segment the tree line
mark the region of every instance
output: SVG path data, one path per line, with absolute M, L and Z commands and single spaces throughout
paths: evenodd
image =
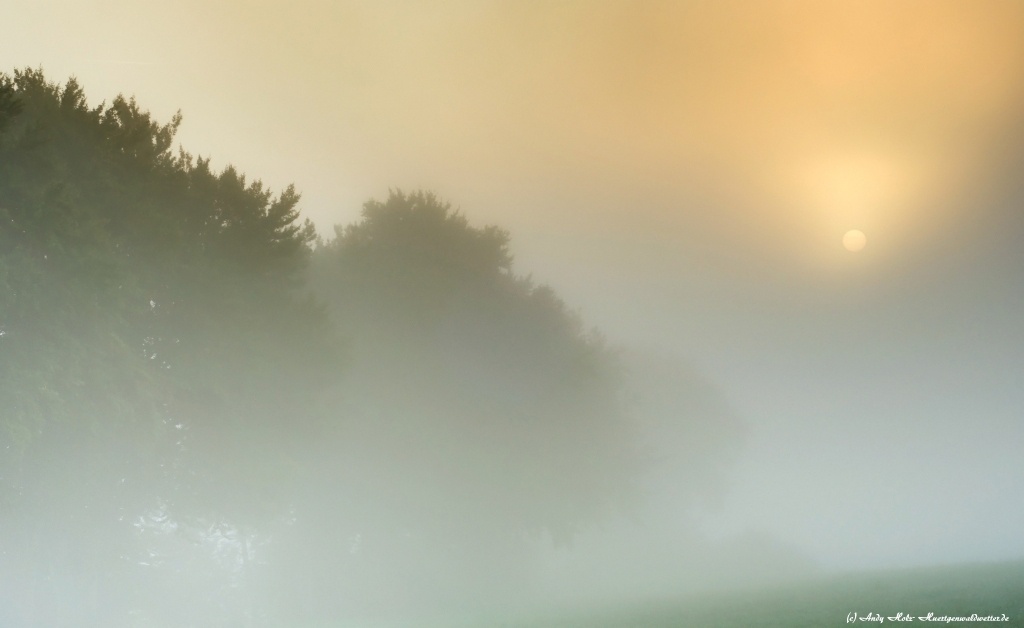
M 515 273 L 506 230 L 476 226 L 430 192 L 399 192 L 365 203 L 361 218 L 322 240 L 299 212 L 300 194 L 292 187 L 276 193 L 230 166 L 222 170 L 173 146 L 181 115 L 162 125 L 130 98 L 91 107 L 75 79 L 57 85 L 31 69 L 0 76 L 0 556 L 0 623 L 7 625 L 112 625 L 110 617 L 173 617 L 177 625 L 215 625 L 218 613 L 256 623 L 278 614 L 317 617 L 375 610 L 382 585 L 414 603 L 480 595 L 498 572 L 516 577 L 522 542 L 543 536 L 559 543 L 634 499 L 640 459 L 625 408 L 621 361 L 551 289 Z

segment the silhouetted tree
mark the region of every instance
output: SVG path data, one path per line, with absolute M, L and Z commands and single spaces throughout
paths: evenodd
M 188 521 L 253 523 L 282 512 L 281 490 L 295 454 L 292 445 L 310 436 L 304 429 L 314 424 L 316 395 L 336 372 L 338 351 L 323 311 L 301 292 L 313 234 L 312 224 L 299 222 L 297 194 L 290 187 L 277 197 L 230 168 L 214 174 L 208 161 L 170 151 L 180 116 L 161 126 L 131 100 L 118 97 L 111 104 L 90 108 L 74 79 L 62 87 L 46 81 L 41 71 L 26 70 L 0 79 L 0 472 L 0 541 L 5 557 L 0 571 L 31 593 L 17 601 L 33 625 L 87 621 L 68 593 L 118 586 L 98 579 L 146 576 L 126 574 L 122 557 L 136 536 L 139 515 L 156 510 L 182 526 Z
M 525 538 L 548 534 L 560 542 L 630 501 L 638 465 L 630 424 L 624 413 L 617 356 L 549 288 L 513 274 L 508 233 L 496 227 L 477 228 L 431 194 L 393 192 L 386 201 L 368 201 L 361 221 L 337 230 L 336 238 L 316 249 L 313 268 L 317 294 L 330 303 L 339 328 L 350 333 L 351 366 L 341 397 L 346 419 L 337 423 L 340 434 L 324 458 L 324 477 L 334 488 L 308 508 L 326 510 L 343 531 L 337 547 L 338 564 L 373 560 L 398 563 L 387 574 L 390 590 L 401 586 L 404 563 L 420 564 L 419 569 L 405 570 L 405 592 L 437 599 L 440 586 L 472 598 L 482 586 L 508 587 L 499 575 L 513 571 Z M 355 538 L 364 557 L 350 555 Z

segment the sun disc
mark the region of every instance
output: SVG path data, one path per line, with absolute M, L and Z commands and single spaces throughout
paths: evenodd
M 854 229 L 847 232 L 845 234 L 842 241 L 844 246 L 848 251 L 855 252 L 862 250 L 866 244 L 866 236 L 862 231 Z

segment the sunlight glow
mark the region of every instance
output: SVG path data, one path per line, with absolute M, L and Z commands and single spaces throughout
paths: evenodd
M 843 238 L 843 245 L 848 251 L 857 252 L 863 249 L 866 244 L 866 236 L 861 230 L 851 230 L 846 232 Z

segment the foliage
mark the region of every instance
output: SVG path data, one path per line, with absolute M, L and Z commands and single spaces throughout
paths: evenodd
M 393 192 L 385 202 L 367 201 L 361 221 L 338 231 L 336 240 L 318 250 L 314 268 L 317 290 L 332 306 L 340 327 L 353 333 L 354 379 L 367 376 L 360 389 L 372 398 L 371 383 L 382 397 L 366 404 L 392 403 L 394 419 L 414 425 L 418 420 L 436 439 L 452 438 L 469 457 L 490 457 L 488 478 L 468 477 L 480 460 L 458 460 L 460 452 L 443 450 L 429 464 L 465 465 L 464 491 L 479 493 L 473 498 L 483 500 L 497 489 L 503 496 L 487 508 L 498 521 L 515 529 L 545 530 L 564 537 L 576 526 L 597 518 L 628 490 L 622 483 L 629 476 L 629 434 L 618 395 L 620 382 L 617 357 L 605 347 L 598 333 L 585 330 L 579 316 L 569 310 L 550 288 L 513 274 L 508 233 L 495 227 L 475 228 L 460 214 L 430 194 Z
M 508 233 L 495 227 L 476 228 L 432 194 L 393 192 L 385 201 L 367 201 L 361 221 L 343 228 L 313 254 L 313 286 L 330 307 L 339 328 L 349 332 L 352 364 L 339 394 L 347 417 L 320 464 L 331 490 L 302 507 L 338 524 L 337 562 L 351 562 L 351 539 L 359 539 L 364 553 L 393 566 L 386 583 L 363 579 L 366 597 L 374 590 L 393 589 L 402 563 L 448 564 L 447 571 L 434 573 L 430 586 L 416 579 L 404 587 L 434 601 L 445 595 L 482 596 L 478 588 L 487 584 L 516 590 L 495 574 L 522 572 L 523 539 L 548 537 L 565 544 L 578 528 L 595 523 L 631 500 L 637 463 L 631 430 L 620 399 L 621 375 L 617 357 L 549 288 L 513 274 Z M 317 552 L 327 551 L 318 538 Z
M 231 581 L 205 591 L 248 591 L 251 615 L 255 583 L 242 583 L 256 548 L 276 529 L 271 555 L 278 573 L 297 577 L 277 587 L 295 598 L 318 574 L 296 574 L 301 557 L 315 555 L 332 587 L 347 581 L 353 594 L 393 582 L 395 570 L 418 561 L 470 565 L 447 573 L 447 587 L 470 594 L 494 563 L 518 554 L 523 536 L 549 534 L 561 542 L 629 500 L 636 464 L 629 425 L 622 410 L 618 359 L 549 288 L 513 274 L 508 233 L 495 227 L 477 228 L 430 193 L 396 194 L 364 205 L 363 219 L 316 246 L 313 225 L 301 221 L 294 187 L 276 195 L 231 167 L 215 173 L 208 160 L 171 150 L 181 116 L 160 125 L 131 98 L 91 107 L 74 79 L 62 86 L 48 82 L 39 70 L 0 75 L 0 552 L 0 590 L 26 592 L 1 599 L 29 624 L 64 624 L 112 613 L 109 604 L 138 605 L 138 597 L 120 595 L 61 605 L 68 590 L 121 591 L 156 578 L 199 581 L 194 548 L 213 541 L 234 548 Z M 130 559 L 141 543 L 147 560 Z M 167 610 L 187 622 L 184 607 Z M 355 564 L 371 555 L 373 568 Z
M 75 563 L 116 565 L 131 522 L 162 499 L 182 519 L 225 515 L 251 522 L 280 512 L 282 475 L 292 463 L 290 445 L 300 441 L 315 420 L 315 395 L 338 370 L 338 350 L 323 310 L 303 294 L 304 273 L 314 235 L 312 224 L 298 220 L 298 195 L 291 187 L 277 196 L 230 168 L 215 174 L 209 161 L 170 151 L 181 116 L 162 126 L 132 100 L 118 97 L 109 105 L 90 107 L 74 79 L 62 87 L 46 81 L 41 71 L 25 70 L 0 79 L 0 477 L 1 540 L 10 566 L 20 557 L 37 566 Z

